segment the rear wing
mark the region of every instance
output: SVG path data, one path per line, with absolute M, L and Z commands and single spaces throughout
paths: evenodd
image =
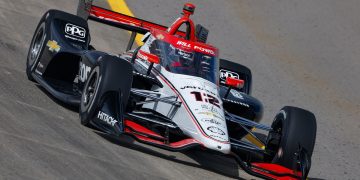
M 106 9 L 93 5 L 93 0 L 79 0 L 78 8 L 77 11 L 77 15 L 86 20 L 92 20 L 101 23 L 109 25 L 115 27 L 127 30 L 132 32 L 131 38 L 128 45 L 127 50 L 131 49 L 133 43 L 137 34 L 137 33 L 144 34 L 148 32 L 152 29 L 156 29 L 166 31 L 168 27 L 151 22 L 123 14 Z M 181 36 L 185 36 L 185 32 L 179 31 L 175 33 Z

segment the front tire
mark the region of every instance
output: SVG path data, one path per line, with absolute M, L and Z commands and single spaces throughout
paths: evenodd
M 47 39 L 47 34 L 46 23 L 44 18 L 42 18 L 36 30 L 32 39 L 27 58 L 26 69 L 26 73 L 27 77 L 30 81 L 34 81 L 34 80 L 31 74 L 33 73 L 36 68 L 37 65 L 44 51 L 45 47 L 45 43 Z
M 81 123 L 85 126 L 90 126 L 90 120 L 92 116 L 95 112 L 97 107 L 97 103 L 98 103 L 101 97 L 99 91 L 100 86 L 102 86 L 101 75 L 102 71 L 100 71 L 100 67 L 98 64 L 91 72 L 85 84 L 82 95 L 80 105 L 80 117 Z
M 306 153 L 309 158 L 311 158 L 313 151 L 315 143 L 317 126 L 316 121 L 314 114 L 306 110 L 294 107 L 285 106 L 280 111 L 276 116 L 272 125 L 273 130 L 269 132 L 266 144 L 266 150 L 271 154 L 273 154 L 272 162 L 283 166 L 292 169 L 297 166 L 298 161 L 295 157 L 299 152 L 299 148 L 302 148 Z

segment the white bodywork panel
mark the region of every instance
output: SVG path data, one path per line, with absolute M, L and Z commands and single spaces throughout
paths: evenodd
M 185 75 L 172 73 L 167 71 L 159 65 L 155 65 L 153 71 L 155 72 L 157 79 L 165 86 L 162 88 L 155 87 L 151 90 L 161 93 L 161 97 L 173 96 L 174 95 L 178 97 L 178 101 L 182 103 L 180 108 L 177 111 L 172 119 L 186 135 L 195 139 L 204 145 L 205 147 L 225 153 L 230 153 L 230 147 L 224 112 L 221 99 L 219 95 L 218 86 L 211 82 L 199 77 Z M 153 109 L 167 117 L 171 111 L 171 105 L 161 102 L 156 103 L 150 103 L 143 106 L 145 108 Z M 202 97 L 201 101 L 197 101 L 195 93 Z M 139 63 L 147 67 L 147 64 L 141 61 L 135 61 Z M 211 103 L 215 99 L 217 106 Z

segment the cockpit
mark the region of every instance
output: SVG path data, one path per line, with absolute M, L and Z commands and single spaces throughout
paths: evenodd
M 196 51 L 192 49 L 186 50 L 178 48 L 167 42 L 156 39 L 152 43 L 149 47 L 150 53 L 157 55 L 160 59 L 160 63 L 163 68 L 168 71 L 174 73 L 200 77 L 214 83 L 218 82 L 218 61 L 217 57 L 212 55 Z

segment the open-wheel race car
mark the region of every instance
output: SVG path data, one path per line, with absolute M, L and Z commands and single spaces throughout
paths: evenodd
M 188 3 L 184 5 L 183 14 L 171 26 L 167 27 L 112 11 L 93 5 L 91 0 L 79 0 L 77 16 L 62 11 L 50 10 L 44 14 L 37 27 L 29 49 L 26 71 L 28 79 L 38 83 L 57 99 L 67 104 L 78 106 L 82 125 L 95 127 L 106 133 L 117 136 L 125 134 L 130 135 L 138 141 L 173 151 L 179 151 L 199 147 L 199 149 L 234 157 L 242 169 L 252 175 L 266 179 L 306 179 L 310 169 L 312 152 L 314 148 L 316 133 L 316 117 L 310 112 L 299 108 L 287 106 L 281 109 L 270 126 L 259 124 L 263 111 L 262 103 L 250 95 L 252 79 L 251 71 L 245 66 L 226 60 L 218 58 L 218 49 L 206 43 L 209 31 L 201 25 L 195 25 L 190 18 L 196 7 Z M 87 20 L 92 20 L 132 32 L 126 52 L 118 56 L 96 50 L 91 44 Z M 143 45 L 132 49 L 135 37 L 138 33 L 143 35 Z M 269 132 L 265 138 L 253 132 L 255 128 Z M 180 31 L 182 25 L 185 30 Z

